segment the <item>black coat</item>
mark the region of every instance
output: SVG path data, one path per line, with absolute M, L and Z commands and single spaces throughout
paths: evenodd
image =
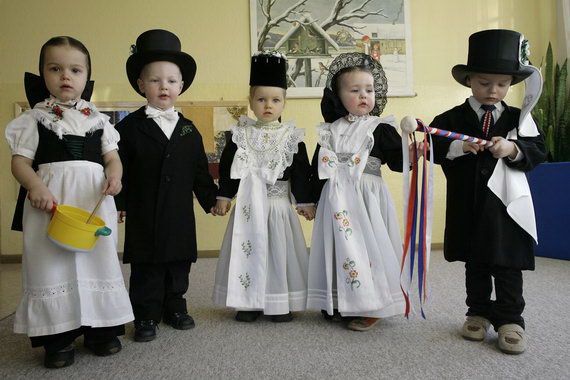
M 387 164 L 392 171 L 403 172 L 403 160 L 401 143 L 401 137 L 393 126 L 381 122 L 375 129 L 373 133 L 374 140 L 374 144 L 369 156 L 379 158 L 382 164 Z M 318 143 L 312 159 L 312 172 L 311 181 L 314 194 L 313 197 L 317 202 L 320 198 L 322 190 L 327 180 L 319 180 L 318 169 L 319 164 L 318 159 L 320 148 Z
M 285 169 L 282 177 L 277 180 L 283 181 L 290 181 L 291 189 L 297 203 L 316 203 L 312 196 L 310 181 L 311 169 L 307 154 L 305 143 L 301 142 L 298 145 L 298 152 L 293 155 L 293 161 L 291 165 Z M 233 198 L 237 194 L 240 181 L 239 179 L 231 179 L 230 174 L 234 157 L 237 150 L 237 146 L 231 139 L 231 132 L 227 132 L 226 139 L 226 144 L 220 158 L 219 172 L 220 174 L 218 195 L 227 198 Z
M 192 122 L 179 114 L 180 118 L 169 140 L 155 122 L 146 116 L 144 106 L 129 115 L 115 126 L 121 136 L 119 144 L 119 152 L 123 165 L 123 191 L 115 198 L 118 210 L 127 211 L 126 231 L 124 253 L 124 263 L 149 263 L 188 260 L 195 261 L 197 257 L 197 249 L 193 200 L 193 192 L 206 213 L 215 205 L 217 188 L 208 171 L 208 164 L 201 136 Z
M 447 180 L 446 220 L 444 244 L 445 258 L 449 261 L 466 261 L 504 266 L 516 269 L 534 269 L 533 238 L 511 219 L 500 199 L 487 187 L 487 183 L 493 172 L 497 161 L 488 150 L 475 154 L 469 154 L 450 160 L 445 158 L 449 150 L 449 146 L 453 140 L 434 136 L 433 143 L 435 162 L 441 164 Z M 477 115 L 467 102 L 436 117 L 432 123 L 432 127 L 448 130 L 484 139 Z M 536 137 L 527 138 L 519 136 L 514 141 L 524 157 L 521 161 L 512 162 L 507 158 L 502 158 L 509 167 L 526 172 L 531 170 L 545 159 L 546 152 L 542 134 Z M 504 103 L 505 109 L 490 132 L 489 140 L 494 136 L 506 137 L 507 133 L 518 126 L 520 109 L 508 106 Z

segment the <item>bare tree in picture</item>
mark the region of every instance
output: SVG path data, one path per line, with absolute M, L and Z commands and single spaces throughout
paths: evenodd
M 382 8 L 376 11 L 364 11 L 364 9 L 372 0 L 364 0 L 361 5 L 354 8 L 341 15 L 340 13 L 349 5 L 354 2 L 351 0 L 336 0 L 330 14 L 319 26 L 325 31 L 333 26 L 337 25 L 345 27 L 354 31 L 357 33 L 362 34 L 358 30 L 359 28 L 346 24 L 346 21 L 355 18 L 363 19 L 371 15 L 377 15 L 387 18 L 389 17 L 383 14 L 384 9 Z M 301 72 L 303 64 L 303 60 L 296 60 L 295 68 L 291 76 L 294 81 L 297 78 Z
M 341 11 L 353 2 L 353 0 L 336 0 L 330 14 L 320 25 L 323 30 L 327 30 L 336 25 L 343 26 L 356 32 L 362 34 L 354 27 L 345 23 L 347 20 L 356 18 L 363 19 L 371 15 L 378 15 L 387 18 L 389 17 L 383 14 L 384 9 L 382 8 L 376 11 L 364 11 L 364 8 L 373 0 L 365 0 L 361 5 L 354 8 L 341 15 Z
M 357 18 L 362 19 L 372 15 L 376 15 L 388 18 L 384 13 L 384 9 L 365 11 L 364 8 L 374 0 L 364 0 L 357 6 L 349 10 L 344 10 L 355 1 L 353 0 L 336 0 L 331 9 L 331 13 L 319 26 L 325 31 L 336 25 L 342 26 L 361 34 L 358 29 L 361 29 L 345 23 L 349 20 Z M 279 0 L 258 0 L 259 5 L 262 12 L 265 17 L 265 22 L 260 31 L 258 37 L 258 50 L 264 50 L 263 46 L 267 39 L 271 29 L 278 26 L 282 22 L 294 23 L 300 21 L 289 17 L 293 15 L 298 15 L 305 11 L 304 5 L 309 0 L 300 0 L 285 10 L 278 16 L 272 18 L 271 11 L 272 7 Z M 303 59 L 297 59 L 295 63 L 295 68 L 291 76 L 293 82 L 300 74 L 305 75 L 302 73 Z
M 305 11 L 303 5 L 309 0 L 300 0 L 284 11 L 281 15 L 272 18 L 271 11 L 272 7 L 278 0 L 258 0 L 259 5 L 262 12 L 265 17 L 265 22 L 260 31 L 258 37 L 258 45 L 257 50 L 260 51 L 264 50 L 263 46 L 268 37 L 268 35 L 271 29 L 278 26 L 282 22 L 292 23 L 296 21 L 288 17 L 293 14 L 298 14 Z

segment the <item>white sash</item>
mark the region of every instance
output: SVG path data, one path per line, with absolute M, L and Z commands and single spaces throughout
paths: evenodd
M 487 186 L 504 204 L 510 217 L 538 243 L 538 239 L 534 209 L 532 198 L 526 175 L 522 171 L 511 168 L 505 164 L 504 159 L 499 159 L 489 180 Z M 542 87 L 542 78 L 539 70 L 532 66 L 526 66 L 533 69 L 533 73 L 525 81 L 525 85 L 526 89 L 524 103 L 520 115 L 518 128 L 509 131 L 506 139 L 513 140 L 517 140 L 517 133 L 524 137 L 534 137 L 539 135 L 538 129 L 530 113 L 530 112 L 538 100 Z
M 227 306 L 238 308 L 264 309 L 268 240 L 267 227 L 268 205 L 266 183 L 257 175 L 251 173 L 245 177 L 241 179 L 235 209 L 228 283 Z

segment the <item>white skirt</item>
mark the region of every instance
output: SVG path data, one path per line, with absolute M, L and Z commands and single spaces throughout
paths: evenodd
M 397 216 L 393 201 L 386 185 L 380 176 L 363 173 L 359 182 L 360 194 L 367 214 L 358 216 L 361 225 L 367 224 L 373 232 L 372 242 L 378 249 L 371 252 L 375 257 L 370 257 L 368 261 L 382 264 L 373 266 L 374 270 L 384 272 L 377 277 L 386 277 L 388 284 L 388 292 L 391 296 L 392 302 L 377 310 L 367 310 L 360 312 L 340 312 L 345 316 L 356 316 L 380 318 L 405 313 L 405 301 L 400 286 L 400 268 L 403 251 L 402 243 Z M 333 233 L 328 223 L 324 222 L 325 204 L 328 200 L 328 181 L 323 190 L 317 211 L 313 232 L 309 265 L 307 309 L 326 310 L 331 316 L 334 309 L 338 309 L 338 301 L 336 287 L 337 271 L 343 272 L 342 262 L 335 262 L 335 249 Z M 332 276 L 332 290 L 328 292 L 327 281 Z M 334 268 L 327 268 L 326 261 L 334 263 Z M 331 218 L 327 213 L 326 218 Z
M 49 240 L 47 234 L 50 214 L 32 207 L 29 201 L 25 201 L 23 219 L 24 241 L 22 268 L 23 296 L 15 314 L 14 332 L 34 336 L 50 335 L 69 331 L 83 326 L 102 327 L 121 325 L 134 319 L 127 290 L 126 290 L 117 253 L 117 217 L 113 197 L 107 196 L 96 213 L 113 232 L 109 237 L 100 236 L 93 251 L 89 252 L 70 252 L 59 247 Z M 87 161 L 68 161 L 40 165 L 37 174 L 48 187 L 59 203 L 77 207 L 90 211 L 94 208 L 101 195 L 101 191 L 105 178 L 102 165 Z
M 306 306 L 307 286 L 308 254 L 304 237 L 298 217 L 287 197 L 276 197 L 268 196 L 269 209 L 268 218 L 268 243 L 265 306 L 262 310 L 265 315 L 279 315 L 294 311 L 304 310 Z M 224 237 L 217 265 L 213 300 L 216 305 L 227 306 L 227 289 L 235 208 L 232 211 Z M 243 310 L 254 310 L 252 309 L 239 309 Z

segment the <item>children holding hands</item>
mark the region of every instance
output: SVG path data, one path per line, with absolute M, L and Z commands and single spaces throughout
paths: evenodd
M 41 48 L 39 77 L 26 73 L 26 93 L 33 109 L 25 112 L 6 126 L 6 137 L 12 151 L 12 172 L 22 187 L 12 228 L 24 230 L 23 297 L 15 316 L 15 332 L 29 334 L 33 346 L 45 347 L 45 367 L 60 368 L 74 363 L 73 340 L 84 334 L 86 347 L 101 357 L 122 350 L 117 336 L 124 334 L 123 324 L 135 319 L 135 341 L 153 341 L 160 320 L 181 331 L 195 327 L 184 297 L 188 288 L 190 267 L 197 257 L 193 193 L 206 213 L 225 215 L 237 197 L 222 243 L 215 278 L 213 303 L 237 309 L 236 320 L 251 323 L 264 313 L 275 322 L 291 322 L 293 310 L 320 309 L 326 319 L 347 317 L 349 330 L 368 331 L 382 318 L 404 313 L 405 302 L 400 283 L 402 244 L 395 206 L 380 172 L 383 163 L 396 172 L 404 171 L 400 138 L 394 116 L 379 117 L 386 104 L 387 78 L 379 61 L 364 53 L 342 53 L 331 64 L 320 108 L 326 122 L 318 126 L 318 142 L 311 167 L 303 140 L 305 132 L 292 122 L 281 122 L 287 93 L 287 57 L 277 52 L 259 52 L 251 58 L 249 103 L 256 120 L 241 115 L 221 155 L 219 191 L 208 171 L 208 163 L 201 136 L 194 124 L 173 108 L 179 95 L 189 88 L 196 73 L 196 61 L 181 49 L 180 39 L 168 30 L 149 30 L 139 35 L 125 66 L 131 87 L 148 102 L 117 124 L 116 131 L 89 100 L 92 90 L 90 57 L 85 45 L 70 37 L 53 37 Z M 525 109 L 512 108 L 503 101 L 510 86 L 536 74 L 535 69 L 524 64 L 521 57 L 522 35 L 509 30 L 486 30 L 470 36 L 468 64 L 454 66 L 452 76 L 474 94 L 464 103 L 436 117 L 430 126 L 491 140 L 491 147 L 434 136 L 434 158 L 442 167 L 448 182 L 444 254 L 447 260 L 466 262 L 467 319 L 461 333 L 466 340 L 482 341 L 491 324 L 499 333 L 499 348 L 510 355 L 524 352 L 526 345 L 521 270 L 534 270 L 533 241 L 537 239 L 531 202 L 520 206 L 500 192 L 505 183 L 520 190 L 525 198 L 524 174 L 545 159 L 544 138 Z M 120 222 L 127 220 L 123 262 L 131 264 L 129 303 L 116 252 L 117 234 L 99 240 L 93 253 L 68 252 L 47 239 L 50 212 L 60 203 L 91 210 L 102 194 L 116 196 L 105 198 L 97 214 L 116 232 L 115 213 L 118 208 Z M 315 220 L 309 257 L 300 223 L 291 204 L 306 220 Z M 479 239 L 464 239 L 466 230 Z M 496 299 L 491 301 L 494 280 Z
M 190 55 L 182 51 L 178 37 L 167 30 L 149 30 L 139 35 L 126 65 L 128 79 L 134 90 L 147 99 L 147 104 L 129 115 L 115 126 L 121 136 L 119 153 L 124 166 L 123 191 L 115 198 L 122 217 L 126 216 L 124 263 L 131 263 L 130 297 L 135 317 L 135 340 L 141 342 L 153 340 L 156 335 L 156 324 L 162 320 L 176 329 L 185 330 L 194 327 L 194 320 L 187 312 L 187 305 L 184 296 L 188 288 L 190 266 L 197 258 L 197 248 L 193 201 L 193 193 L 206 213 L 215 207 L 217 188 L 208 171 L 208 164 L 201 136 L 194 124 L 174 109 L 174 105 L 179 95 L 188 89 L 196 74 L 196 63 Z
M 314 219 L 315 210 L 309 180 L 311 171 L 305 146 L 303 142 L 304 130 L 296 128 L 293 122 L 281 122 L 280 117 L 284 108 L 287 85 L 286 70 L 286 57 L 276 52 L 262 52 L 252 56 L 250 79 L 250 106 L 257 120 L 242 115 L 237 125 L 233 127 L 231 140 L 227 143 L 220 160 L 220 188 L 215 213 L 223 216 L 230 208 L 232 198 L 238 194 L 223 241 L 217 266 L 213 299 L 215 304 L 237 308 L 236 320 L 246 322 L 253 322 L 262 314 L 269 315 L 274 322 L 287 322 L 293 319 L 291 311 L 305 310 L 306 301 L 308 253 L 298 217 L 292 209 L 290 197 L 294 196 L 298 212 L 308 220 Z
M 74 339 L 84 334 L 84 345 L 97 356 L 113 355 L 121 350 L 121 344 L 117 336 L 124 334 L 124 323 L 134 320 L 116 251 L 117 240 L 116 209 L 112 197 L 105 197 L 97 212 L 113 232 L 111 237 L 100 237 L 92 252 L 73 252 L 50 241 L 47 234 L 50 214 L 59 203 L 91 211 L 103 195 L 116 195 L 121 189 L 122 166 L 117 153 L 118 134 L 109 122 L 109 117 L 99 112 L 89 100 L 92 91 L 90 55 L 84 45 L 73 37 L 53 37 L 43 45 L 40 54 L 39 77 L 26 72 L 25 87 L 31 108 L 7 125 L 6 136 L 12 152 L 12 172 L 22 186 L 12 229 L 23 230 L 24 246 L 22 271 L 23 283 L 23 295 L 15 316 L 14 331 L 29 335 L 33 347 L 43 346 L 45 350 L 44 365 L 49 368 L 62 368 L 74 363 Z

